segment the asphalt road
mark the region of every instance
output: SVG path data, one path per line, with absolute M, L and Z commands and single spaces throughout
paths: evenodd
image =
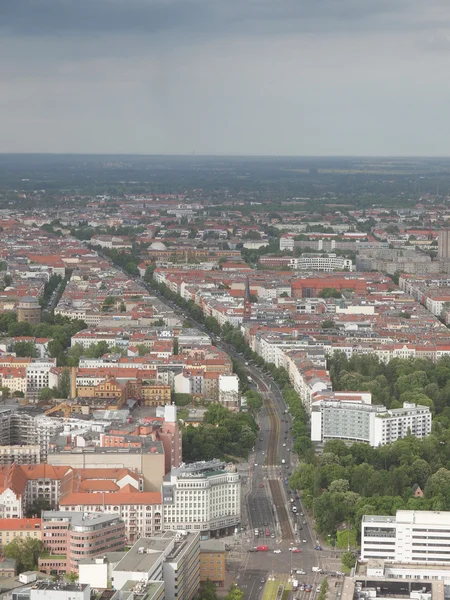
M 284 483 L 296 466 L 296 458 L 292 455 L 291 416 L 285 413 L 286 407 L 279 388 L 272 379 L 264 374 L 252 364 L 247 364 L 243 357 L 223 341 L 217 341 L 216 345 L 241 362 L 253 380 L 255 388 L 263 394 L 265 405 L 258 416 L 260 432 L 254 451 L 249 458 L 249 476 L 247 492 L 243 496 L 243 520 L 247 527 L 233 539 L 233 551 L 229 553 L 227 564 L 235 580 L 244 592 L 246 600 L 260 600 L 266 580 L 271 577 L 286 581 L 290 578 L 295 578 L 301 583 L 310 583 L 313 587 L 312 593 L 301 592 L 295 593 L 296 598 L 314 600 L 317 593 L 316 589 L 323 577 L 312 571 L 313 566 L 323 568 L 322 559 L 325 553 L 315 550 L 317 543 L 313 532 L 311 520 L 307 517 L 300 500 L 296 498 L 296 493 Z M 177 306 L 152 290 L 156 297 L 175 312 L 181 313 Z M 280 519 L 286 521 L 287 514 L 289 519 L 289 533 L 286 537 L 281 534 Z M 268 464 L 269 442 L 271 438 L 275 445 L 273 464 Z M 248 552 L 259 545 L 267 545 L 270 549 L 266 552 Z M 279 485 L 278 505 L 273 500 L 271 489 Z M 186 316 L 199 330 L 206 331 L 204 327 Z M 297 507 L 297 516 L 293 514 L 292 507 L 294 503 Z M 300 552 L 292 552 L 291 548 L 299 548 Z M 258 538 L 254 535 L 258 528 Z M 297 574 L 296 570 L 305 572 Z

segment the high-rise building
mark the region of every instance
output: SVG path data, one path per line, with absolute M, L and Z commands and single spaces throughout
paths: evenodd
M 450 259 L 450 229 L 443 229 L 438 231 L 438 259 Z
M 388 561 L 415 563 L 443 563 L 448 565 L 450 560 L 448 549 L 450 545 L 450 511 L 420 511 L 398 510 L 395 516 L 364 515 L 362 520 L 361 535 L 361 557 L 363 561 L 371 559 L 380 559 Z
M 157 598 L 191 600 L 196 596 L 200 583 L 200 532 L 189 532 L 182 530 L 175 531 L 169 530 L 159 537 L 140 538 L 113 569 L 111 578 L 114 588 L 123 592 L 122 598 L 126 598 L 126 593 L 130 588 L 143 595 L 143 590 L 149 585 L 158 586 L 152 591 L 156 594 L 145 596 L 152 599 Z M 93 578 L 103 565 L 92 565 L 89 574 L 83 567 L 80 573 L 80 581 L 84 581 L 87 574 Z M 164 585 L 164 594 L 160 597 L 160 589 L 158 583 Z
M 61 574 L 76 571 L 80 560 L 104 554 L 106 552 L 122 551 L 125 545 L 125 523 L 117 514 L 55 511 L 42 511 L 42 539 L 46 553 L 39 558 L 39 570 L 43 572 Z
M 200 531 L 203 538 L 212 537 L 220 533 L 230 535 L 239 524 L 241 519 L 241 483 L 240 476 L 234 465 L 230 466 L 217 459 L 209 461 L 204 461 L 183 465 L 177 469 L 173 469 L 164 479 L 162 487 L 164 518 L 164 524 L 167 529 L 181 529 L 189 531 Z

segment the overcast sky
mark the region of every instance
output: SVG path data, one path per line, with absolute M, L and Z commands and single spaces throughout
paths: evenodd
M 40 152 L 198 154 L 346 155 L 450 155 L 450 0 L 0 0 L 0 152 Z

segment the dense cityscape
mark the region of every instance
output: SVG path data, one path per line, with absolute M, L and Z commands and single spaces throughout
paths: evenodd
M 359 600 L 368 596 L 442 600 L 450 594 L 450 184 L 450 161 L 303 159 L 186 159 L 146 157 L 23 157 L 0 156 L 0 589 L 4 600 L 212 600 L 273 599 Z

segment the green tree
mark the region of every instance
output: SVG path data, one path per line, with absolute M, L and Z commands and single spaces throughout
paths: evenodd
M 106 341 L 103 340 L 97 343 L 91 344 L 85 351 L 85 356 L 88 358 L 99 358 L 108 353 L 109 351 L 109 347 Z
M 12 276 L 9 274 L 5 274 L 3 279 L 4 285 L 5 288 L 11 286 L 13 282 Z
M 11 322 L 8 328 L 8 337 L 33 337 L 33 328 L 30 323 L 22 322 Z
M 318 296 L 321 298 L 341 298 L 342 294 L 334 288 L 324 288 L 319 292 Z
M 179 354 L 179 344 L 178 337 L 174 337 L 173 339 L 172 350 L 172 354 L 176 356 L 177 355 Z
M 341 562 L 343 566 L 349 569 L 351 569 L 355 566 L 356 562 L 356 558 L 354 554 L 353 553 L 348 551 L 349 552 L 344 552 L 341 556 Z
M 67 353 L 67 365 L 70 367 L 78 366 L 80 359 L 84 353 L 84 348 L 82 344 L 77 343 L 69 349 Z
M 198 600 L 217 600 L 217 591 L 216 587 L 212 581 L 208 580 L 201 583 L 200 591 L 199 593 Z
M 140 357 L 144 356 L 148 353 L 149 349 L 143 344 L 137 344 L 136 347 L 138 351 Z
M 64 368 L 59 377 L 58 394 L 59 398 L 67 399 L 69 397 L 71 388 L 71 382 L 70 371 L 68 368 Z
M 4 547 L 3 554 L 9 558 L 13 558 L 17 560 L 18 568 L 19 572 L 36 570 L 39 556 L 42 553 L 43 547 L 42 541 L 34 538 L 16 538 Z
M 53 391 L 49 388 L 48 387 L 44 387 L 39 391 L 38 396 L 39 401 L 47 402 L 52 399 L 53 399 L 54 395 Z
M 244 592 L 235 584 L 232 584 L 230 587 L 228 592 L 224 598 L 224 600 L 243 600 L 244 596 Z
M 6 386 L 2 386 L 1 388 L 0 386 L 0 391 L 3 399 L 9 398 L 10 396 L 10 388 Z
M 16 342 L 13 346 L 13 352 L 15 352 L 18 357 L 26 357 L 37 358 L 38 354 L 36 346 L 34 342 L 28 341 L 22 341 Z
M 192 398 L 191 394 L 183 393 L 173 393 L 172 395 L 172 399 L 178 407 L 179 406 L 185 406 L 191 403 L 192 402 Z
M 224 420 L 230 415 L 230 411 L 220 403 L 215 403 L 210 405 L 204 416 L 203 422 L 211 424 L 216 425 L 220 423 Z

